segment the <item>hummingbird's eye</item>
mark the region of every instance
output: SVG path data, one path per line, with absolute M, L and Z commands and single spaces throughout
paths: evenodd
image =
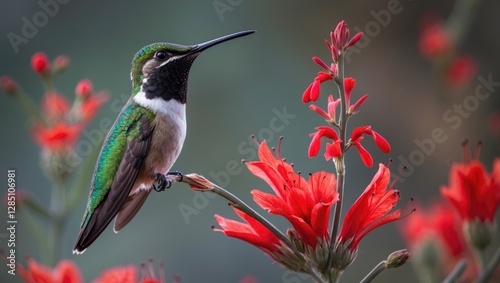
M 165 51 L 159 50 L 161 51 L 157 51 L 155 54 L 155 58 L 161 60 L 163 60 L 167 58 L 167 53 Z

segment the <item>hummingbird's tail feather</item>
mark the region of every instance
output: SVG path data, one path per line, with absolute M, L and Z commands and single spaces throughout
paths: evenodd
M 135 194 L 130 195 L 125 203 L 120 210 L 115 218 L 114 225 L 114 232 L 116 233 L 128 224 L 137 213 L 140 209 L 151 191 L 151 189 L 142 189 L 137 191 Z

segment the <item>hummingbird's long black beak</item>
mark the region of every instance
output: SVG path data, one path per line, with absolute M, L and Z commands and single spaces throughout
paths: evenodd
M 195 45 L 194 46 L 188 53 L 188 54 L 192 54 L 199 53 L 207 49 L 208 48 L 223 42 L 240 37 L 242 37 L 251 34 L 255 32 L 255 30 L 246 30 L 248 31 L 243 31 L 231 34 L 215 39 L 199 44 Z

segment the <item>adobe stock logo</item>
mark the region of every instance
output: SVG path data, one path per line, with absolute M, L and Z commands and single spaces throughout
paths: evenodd
M 22 24 L 20 31 L 20 33 L 10 32 L 6 35 L 16 55 L 19 51 L 19 46 L 22 44 L 26 44 L 38 34 L 39 29 L 44 27 L 48 24 L 49 18 L 55 17 L 58 13 L 60 9 L 60 5 L 65 5 L 71 0 L 39 0 L 37 3 L 41 9 L 33 14 L 30 18 L 25 16 L 21 18 Z

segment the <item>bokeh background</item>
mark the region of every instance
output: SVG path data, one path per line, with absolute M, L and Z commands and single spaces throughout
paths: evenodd
M 455 1 L 400 1 L 401 13 L 393 14 L 384 27 L 376 22 L 374 15 L 396 1 L 250 1 L 246 0 L 194 1 L 85 1 L 71 0 L 59 5 L 59 11 L 15 52 L 7 36 L 10 31 L 20 35 L 24 17 L 31 19 L 41 8 L 37 1 L 0 2 L 0 75 L 10 74 L 38 104 L 43 94 L 41 82 L 30 68 L 30 58 L 36 51 L 45 51 L 51 59 L 60 54 L 70 56 L 70 69 L 56 79 L 56 88 L 72 98 L 77 81 L 83 78 L 91 79 L 96 90 L 107 90 L 113 95 L 86 131 L 96 130 L 103 119 L 115 119 L 117 113 L 111 105 L 131 92 L 129 73 L 132 56 L 144 45 L 159 41 L 193 44 L 245 29 L 256 29 L 257 33 L 218 46 L 203 53 L 192 66 L 188 90 L 188 136 L 182 153 L 174 169 L 187 173 L 196 172 L 222 184 L 246 201 L 252 203 L 249 191 L 255 188 L 270 190 L 264 183 L 252 175 L 238 162 L 252 157 L 254 145 L 249 139 L 251 133 L 275 146 L 279 136 L 284 136 L 281 153 L 302 172 L 333 171 L 333 165 L 320 157 L 313 159 L 307 157 L 308 135 L 323 120 L 301 103 L 301 94 L 319 70 L 310 58 L 316 55 L 328 61 L 329 55 L 323 41 L 340 20 L 346 20 L 351 29 L 364 31 L 367 26 L 374 27 L 359 54 L 353 54 L 346 68 L 346 75 L 355 77 L 358 82 L 352 97 L 370 94 L 360 114 L 351 119 L 350 127 L 369 124 L 391 143 L 392 152 L 387 155 L 380 153 L 368 138 L 365 146 L 373 153 L 375 162 L 386 162 L 393 157 L 393 171 L 418 148 L 414 140 L 430 139 L 433 128 L 442 128 L 448 138 L 395 186 L 402 191 L 401 205 L 412 197 L 424 204 L 437 197 L 440 185 L 447 183 L 449 161 L 459 161 L 461 157 L 460 143 L 464 137 L 483 141 L 482 161 L 490 168 L 493 158 L 500 153 L 499 142 L 488 133 L 486 122 L 488 115 L 499 108 L 498 89 L 455 129 L 443 120 L 443 113 L 472 94 L 479 81 L 475 78 L 468 87 L 449 96 L 440 91 L 431 64 L 418 53 L 418 23 L 423 15 L 432 10 L 446 18 Z M 81 256 L 71 254 L 86 200 L 82 200 L 66 229 L 61 244 L 65 258 L 72 259 L 80 266 L 88 283 L 105 269 L 117 265 L 139 264 L 151 258 L 165 262 L 166 276 L 180 275 L 183 282 L 237 282 L 246 275 L 252 275 L 260 282 L 313 282 L 286 271 L 257 249 L 245 243 L 212 231 L 210 227 L 215 224 L 214 213 L 233 218 L 234 214 L 223 199 L 198 197 L 183 184 L 175 184 L 171 189 L 161 193 L 153 193 L 135 219 L 117 235 L 110 228 Z M 45 204 L 49 202 L 50 185 L 39 168 L 39 149 L 30 136 L 26 118 L 12 98 L 2 93 L 0 97 L 1 170 L 16 169 L 18 189 L 27 190 Z M 482 1 L 461 49 L 476 58 L 479 65 L 478 75 L 500 81 L 499 1 Z M 359 256 L 344 276 L 345 282 L 359 281 L 371 268 L 393 251 L 406 247 L 395 224 L 389 224 L 371 233 L 361 243 Z M 365 168 L 355 152 L 348 152 L 345 209 L 356 199 L 373 177 L 377 167 Z M 20 263 L 27 254 L 39 259 L 40 255 L 26 222 L 20 217 L 17 230 L 17 256 Z M 400 268 L 384 272 L 376 282 L 417 282 L 410 264 Z M 292 116 L 282 128 L 270 128 L 270 120 L 285 109 Z M 21 281 L 7 274 L 5 264 L 0 264 L 0 282 L 17 282 Z M 336 94 L 334 84 L 325 84 L 319 105 L 325 105 L 328 92 Z M 6 235 L 6 208 L 0 214 L 0 235 Z M 181 213 L 180 206 L 192 207 L 197 212 L 187 217 Z M 283 231 L 289 226 L 278 217 L 270 217 Z M 227 175 L 227 167 L 236 164 L 236 175 Z M 224 5 L 228 10 L 218 12 L 214 5 Z M 2 250 L 6 248 L 5 238 L 0 238 Z M 6 188 L 7 176 L 0 178 Z

